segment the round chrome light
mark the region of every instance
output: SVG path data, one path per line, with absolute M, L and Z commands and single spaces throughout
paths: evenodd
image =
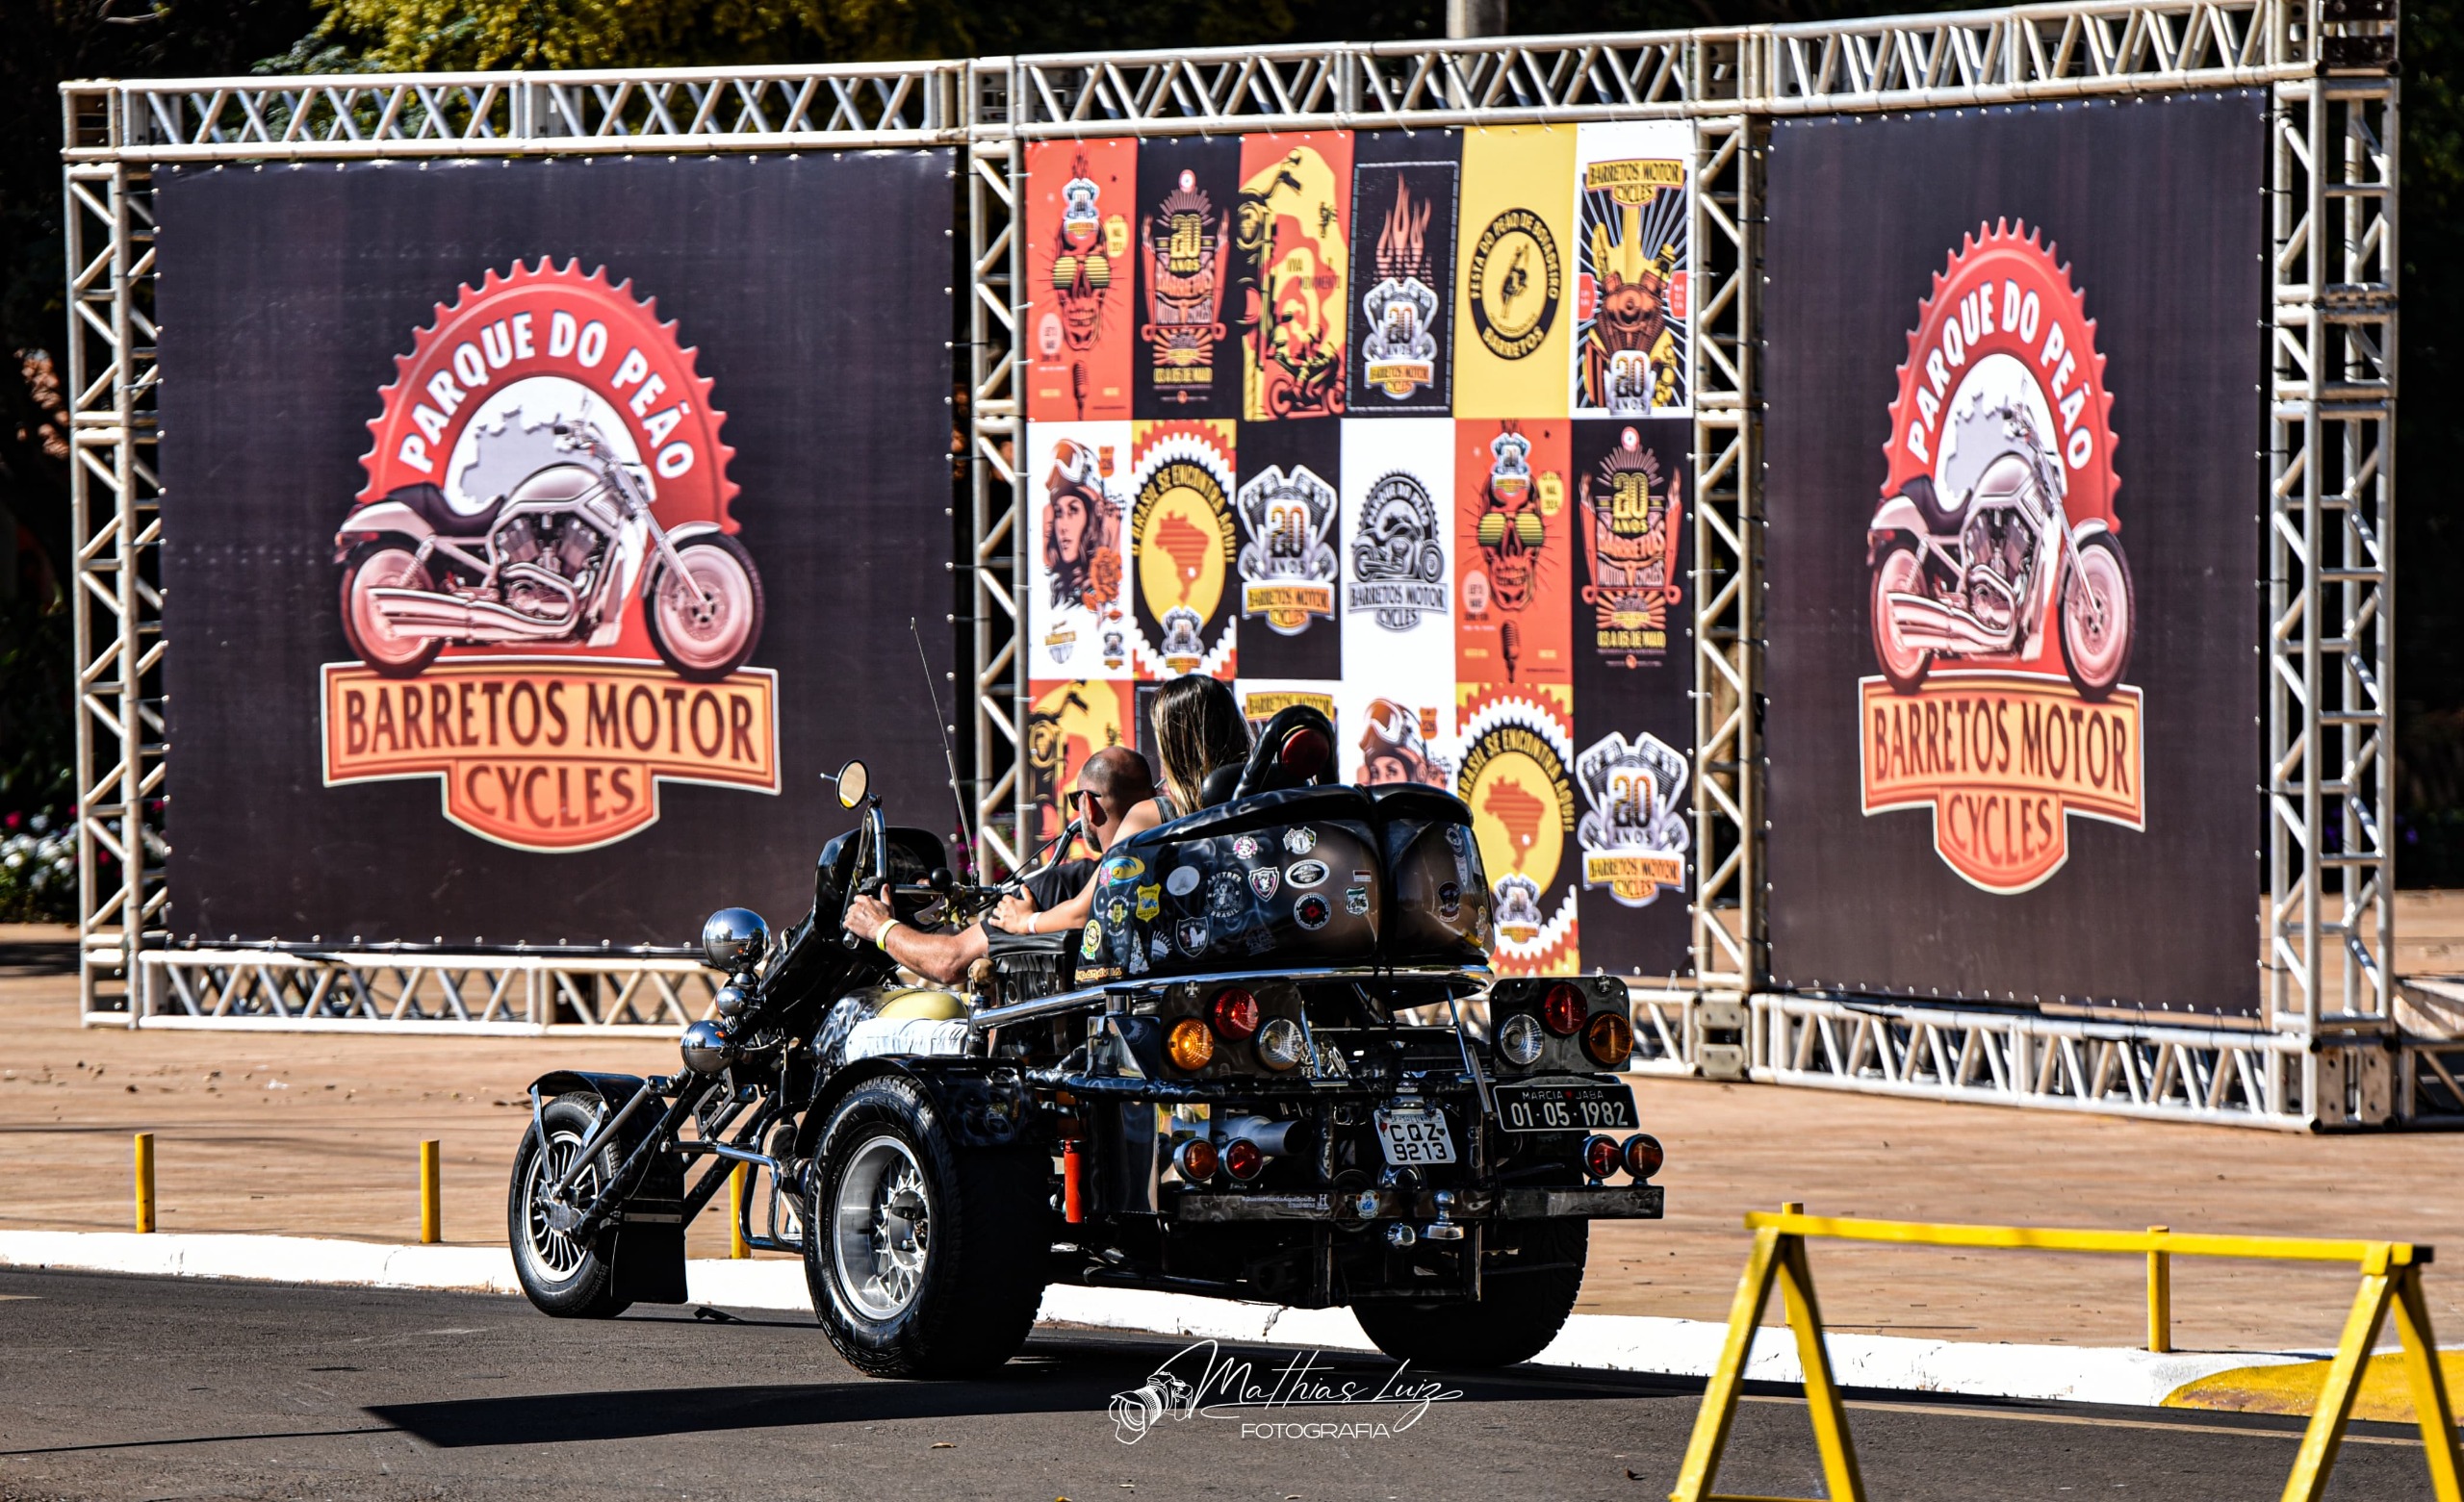
M 1623 1147 L 1622 1156 L 1627 1171 L 1638 1182 L 1649 1181 L 1664 1165 L 1664 1149 L 1656 1138 L 1646 1133 L 1628 1138 Z
M 1308 1053 L 1307 1040 L 1299 1024 L 1289 1017 L 1276 1017 L 1267 1021 L 1256 1034 L 1255 1047 L 1260 1063 L 1268 1069 L 1279 1072 L 1292 1070 L 1307 1060 Z
M 1594 1180 L 1603 1180 L 1617 1172 L 1624 1162 L 1622 1150 L 1617 1140 L 1603 1134 L 1593 1134 L 1584 1138 L 1580 1148 L 1580 1159 L 1584 1171 Z
M 766 951 L 769 934 L 765 921 L 757 913 L 742 907 L 725 907 L 709 915 L 702 929 L 701 943 L 706 961 L 714 968 L 731 973 L 757 961 Z
M 1201 1184 L 1214 1178 L 1219 1165 L 1219 1152 L 1210 1140 L 1200 1137 L 1193 1137 L 1184 1141 L 1173 1154 L 1173 1162 L 1183 1181 L 1193 1184 Z
M 1512 1014 L 1501 1025 L 1497 1037 L 1497 1044 L 1501 1056 L 1508 1063 L 1520 1068 L 1532 1066 L 1540 1057 L 1545 1040 L 1543 1029 L 1538 1019 L 1529 1012 Z
M 1265 1166 L 1266 1156 L 1256 1144 L 1243 1138 L 1234 1140 L 1223 1149 L 1221 1155 L 1222 1165 L 1237 1181 L 1247 1182 L 1256 1178 Z
M 724 1022 L 705 1019 L 694 1023 L 686 1029 L 680 1042 L 680 1053 L 686 1067 L 697 1074 L 713 1074 L 726 1067 L 732 1060 L 735 1053 L 734 1044 Z
M 745 986 L 731 983 L 720 988 L 714 996 L 713 1003 L 714 1008 L 720 1016 L 731 1020 L 740 1015 L 750 1002 L 750 995 Z

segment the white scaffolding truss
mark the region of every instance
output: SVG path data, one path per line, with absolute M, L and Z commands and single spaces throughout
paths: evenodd
M 2391 807 L 2397 94 L 2391 0 L 2083 0 L 2014 9 L 1843 22 L 1631 35 L 1028 57 L 845 67 L 122 82 L 65 86 L 76 479 L 80 827 L 88 1014 L 106 1015 L 103 980 L 161 940 L 160 838 L 149 811 L 163 780 L 152 407 L 148 167 L 153 162 L 647 151 L 677 153 L 939 143 L 962 147 L 970 290 L 965 320 L 967 589 L 978 858 L 1014 865 L 1026 827 L 1027 665 L 1017 646 L 1026 566 L 1015 479 L 1023 432 L 1014 337 L 1024 308 L 1019 188 L 1024 141 L 1076 137 L 1687 118 L 1697 135 L 1695 408 L 1695 985 L 1636 994 L 1650 1067 L 1852 1089 L 2285 1127 L 2464 1114 L 2464 1046 L 2404 1037 L 2394 1017 Z M 1758 268 L 1763 140 L 1777 116 L 1980 106 L 2224 88 L 2269 91 L 2272 294 L 2268 342 L 2267 947 L 2258 1028 L 2186 1026 L 1768 992 L 1764 867 Z M 287 1016 L 375 960 L 218 955 L 146 953 L 137 1010 L 191 1018 L 254 994 Z M 501 957 L 432 955 L 422 974 L 509 974 Z M 330 979 L 278 983 L 277 971 L 320 965 Z M 398 975 L 377 1012 L 420 991 Z M 118 863 L 109 891 L 94 884 L 101 852 Z

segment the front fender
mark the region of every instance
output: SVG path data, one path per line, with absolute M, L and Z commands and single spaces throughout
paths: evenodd
M 376 501 L 350 513 L 337 533 L 337 547 L 347 546 L 348 540 L 396 534 L 416 540 L 424 540 L 433 535 L 433 528 L 411 507 L 396 501 Z
M 647 600 L 663 560 L 654 542 L 646 536 L 638 576 L 627 581 L 628 590 L 636 591 Z M 715 522 L 698 521 L 664 529 L 669 548 L 680 549 L 690 543 L 705 537 L 724 534 L 725 529 Z
M 537 1092 L 542 1104 L 558 1096 L 571 1093 L 596 1094 L 609 1107 L 620 1107 L 642 1089 L 646 1082 L 641 1077 L 620 1074 L 567 1070 L 557 1070 L 543 1074 L 532 1082 L 530 1089 Z
M 1012 1069 L 989 1067 L 987 1060 L 937 1057 L 929 1060 L 872 1057 L 850 1063 L 819 1082 L 799 1124 L 794 1156 L 808 1159 L 817 1154 L 820 1134 L 839 1101 L 861 1083 L 893 1075 L 912 1082 L 928 1096 L 959 1145 L 975 1148 L 1001 1148 L 1047 1139 L 1047 1125 Z

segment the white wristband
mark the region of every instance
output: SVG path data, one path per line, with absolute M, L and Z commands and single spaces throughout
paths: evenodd
M 875 929 L 870 941 L 877 947 L 882 947 L 889 930 L 899 926 L 900 921 L 894 917 L 886 920 Z

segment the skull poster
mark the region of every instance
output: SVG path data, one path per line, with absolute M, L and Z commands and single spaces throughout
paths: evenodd
M 1240 415 L 1243 378 L 1240 351 L 1232 344 L 1232 323 L 1242 310 L 1230 301 L 1235 274 L 1233 255 L 1235 214 L 1241 188 L 1241 143 L 1236 138 L 1157 138 L 1138 142 L 1135 233 L 1137 346 L 1132 369 L 1133 415 L 1141 420 L 1235 418 Z
M 1338 416 L 1343 411 L 1352 138 L 1345 132 L 1247 135 L 1241 141 L 1242 187 L 1235 218 L 1236 291 L 1245 380 L 1243 416 L 1250 420 Z
M 1027 277 L 1021 333 L 1029 417 L 1038 421 L 1127 419 L 1132 413 L 1130 377 L 1135 327 L 1132 252 L 1137 145 L 1132 140 L 1034 142 L 1026 147 L 1025 222 Z
M 1459 580 L 1455 632 L 1457 678 L 1465 683 L 1569 683 L 1572 670 L 1573 537 L 1569 470 L 1569 423 L 1560 420 L 1523 421 L 1466 420 L 1455 423 L 1455 526 Z
M 1577 131 L 1574 314 L 1573 409 L 1577 417 L 1605 415 L 1629 418 L 1680 415 L 1689 411 L 1690 174 L 1693 131 L 1690 122 L 1673 120 L 1584 123 Z
M 1350 260 L 1353 319 L 1347 411 L 1354 417 L 1450 413 L 1452 394 L 1453 266 L 1461 140 L 1451 132 L 1367 132 L 1354 136 Z

